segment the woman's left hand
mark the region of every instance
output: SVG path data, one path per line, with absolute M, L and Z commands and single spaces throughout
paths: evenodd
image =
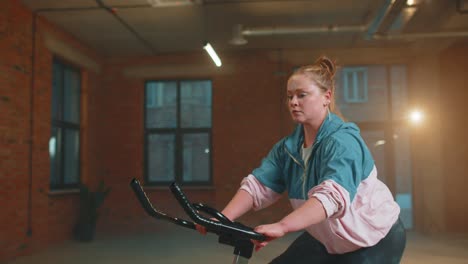
M 254 230 L 257 232 L 262 234 L 266 236 L 268 238 L 264 241 L 260 241 L 252 240 L 252 241 L 255 245 L 255 251 L 259 250 L 265 246 L 271 241 L 275 239 L 279 238 L 285 235 L 286 233 L 284 229 L 284 226 L 279 223 L 275 223 L 271 224 L 257 226 Z

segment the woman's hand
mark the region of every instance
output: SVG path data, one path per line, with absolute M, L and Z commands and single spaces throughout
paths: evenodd
M 203 235 L 206 235 L 207 231 L 205 227 L 201 225 L 195 223 L 195 227 L 198 232 Z
M 259 250 L 265 246 L 271 241 L 278 238 L 282 237 L 287 233 L 284 226 L 279 222 L 277 223 L 257 226 L 254 230 L 255 231 L 262 234 L 266 236 L 268 238 L 264 241 L 260 241 L 254 240 L 251 241 L 255 244 L 255 251 Z
M 198 232 L 203 235 L 206 235 L 207 234 L 207 230 L 206 227 L 203 226 L 196 223 L 195 222 L 195 227 Z M 210 220 L 214 221 L 218 221 L 218 219 L 214 218 L 210 218 Z

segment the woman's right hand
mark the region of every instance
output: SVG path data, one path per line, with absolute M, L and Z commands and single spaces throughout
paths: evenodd
M 206 227 L 203 226 L 195 223 L 195 227 L 196 229 L 200 234 L 205 235 L 207 234 L 207 230 Z M 214 218 L 210 218 L 210 220 L 214 221 L 218 221 L 218 219 Z
M 198 232 L 203 235 L 206 235 L 207 231 L 207 230 L 204 226 L 197 224 L 195 224 L 195 227 Z

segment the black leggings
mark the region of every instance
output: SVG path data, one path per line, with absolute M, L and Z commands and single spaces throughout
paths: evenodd
M 400 263 L 406 243 L 406 233 L 403 224 L 399 218 L 392 227 L 387 235 L 375 245 L 371 247 L 359 249 L 355 251 L 343 254 L 329 254 L 323 244 L 314 238 L 306 231 L 296 239 L 288 248 L 285 252 L 269 263 L 274 264 L 332 264 L 336 263 L 345 264 L 396 264 Z

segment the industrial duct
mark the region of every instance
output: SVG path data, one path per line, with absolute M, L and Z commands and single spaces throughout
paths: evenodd
M 360 25 L 335 25 L 304 27 L 288 27 L 282 26 L 249 28 L 237 23 L 233 28 L 233 34 L 230 43 L 233 45 L 243 45 L 248 43 L 246 36 L 268 36 L 294 34 L 309 34 L 332 33 L 365 33 L 365 39 L 387 40 L 406 39 L 436 38 L 457 37 L 464 37 L 468 36 L 468 31 L 436 32 L 431 33 L 389 34 L 388 32 L 398 16 L 402 16 L 404 23 L 408 22 L 416 12 L 418 7 L 423 0 L 413 0 L 409 3 L 408 0 L 386 0 L 384 4 L 379 10 L 373 20 L 366 24 Z

